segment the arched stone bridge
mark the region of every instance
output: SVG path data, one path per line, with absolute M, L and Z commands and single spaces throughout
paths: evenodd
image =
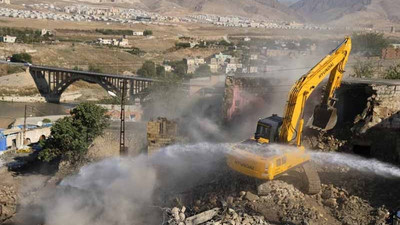
M 122 93 L 122 87 L 125 82 L 126 86 L 126 94 L 129 99 L 133 99 L 137 98 L 142 99 L 148 94 L 148 89 L 156 80 L 131 76 L 126 76 L 107 74 L 72 70 L 60 68 L 47 67 L 43 66 L 29 65 L 29 69 L 30 73 L 33 78 L 40 93 L 45 98 L 47 102 L 58 103 L 60 102 L 60 98 L 63 92 L 73 83 L 79 80 L 83 80 L 90 83 L 97 83 L 106 90 L 114 93 L 120 97 Z

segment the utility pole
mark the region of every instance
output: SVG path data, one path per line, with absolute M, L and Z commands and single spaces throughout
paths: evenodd
M 120 128 L 120 155 L 126 155 L 127 153 L 127 149 L 125 146 L 125 104 L 127 80 L 124 79 L 122 82 L 121 99 L 121 104 L 120 121 L 121 121 Z
M 22 144 L 24 147 L 26 138 L 27 120 L 27 106 L 25 103 L 24 117 L 24 121 L 23 132 L 23 137 Z

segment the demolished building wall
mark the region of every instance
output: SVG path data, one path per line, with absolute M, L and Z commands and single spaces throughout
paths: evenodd
M 146 152 L 150 155 L 153 154 L 159 150 L 161 148 L 172 144 L 176 142 L 178 134 L 178 128 L 177 123 L 176 121 L 172 121 L 165 118 L 157 118 L 156 120 L 152 120 L 147 123 L 147 132 L 148 148 L 148 152 Z
M 282 93 L 286 96 L 290 86 L 280 86 L 279 85 L 282 81 L 278 79 L 269 77 L 257 76 L 236 75 L 234 76 L 227 76 L 225 82 L 223 110 L 223 117 L 226 122 L 232 121 L 243 115 L 247 116 L 255 113 L 261 116 L 267 116 L 272 112 L 264 109 L 279 109 L 278 111 L 283 111 L 277 107 L 275 103 L 277 102 L 275 96 Z M 284 87 L 285 91 L 281 88 Z M 275 110 L 274 113 L 278 113 Z
M 353 80 L 345 80 L 337 93 L 338 122 L 335 128 L 330 132 L 309 135 L 308 139 L 315 139 L 306 144 L 313 148 L 317 148 L 323 150 L 338 151 L 349 151 L 367 157 L 373 157 L 382 160 L 394 163 L 400 163 L 400 136 L 399 132 L 400 126 L 400 82 L 385 80 L 368 80 L 357 79 Z

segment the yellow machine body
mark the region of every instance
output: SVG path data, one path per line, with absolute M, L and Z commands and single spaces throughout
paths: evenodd
M 316 113 L 327 112 L 335 112 L 331 114 L 336 117 L 336 112 L 334 109 L 335 100 L 334 95 L 336 89 L 340 87 L 345 65 L 346 65 L 351 49 L 351 37 L 347 37 L 340 45 L 324 58 L 306 74 L 301 77 L 294 85 L 289 93 L 288 99 L 283 118 L 276 115 L 259 120 L 257 124 L 257 130 L 253 138 L 240 144 L 234 145 L 227 156 L 227 163 L 230 168 L 245 175 L 266 180 L 272 180 L 277 176 L 295 167 L 303 164 L 309 161 L 310 157 L 301 144 L 301 138 L 304 122 L 303 118 L 305 104 L 307 99 L 319 84 L 330 74 L 324 96 L 321 104 L 317 106 L 313 118 L 324 118 L 316 124 L 322 129 L 327 127 L 332 128 L 335 124 L 337 118 L 329 119 L 330 115 L 326 116 L 315 115 Z M 250 145 L 256 145 L 256 148 L 261 150 L 257 152 L 247 149 L 242 145 L 246 143 Z M 269 147 L 274 143 L 278 143 L 273 146 L 274 149 L 280 148 L 274 155 Z

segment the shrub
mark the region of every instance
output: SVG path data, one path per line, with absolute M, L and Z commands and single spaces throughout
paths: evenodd
M 39 159 L 48 162 L 58 158 L 64 158 L 73 163 L 80 161 L 86 154 L 89 146 L 96 137 L 102 134 L 104 130 L 109 124 L 109 117 L 105 114 L 107 110 L 92 103 L 81 103 L 70 112 L 71 116 L 59 120 L 51 127 L 51 134 L 49 138 L 41 142 L 40 144 L 43 149 L 39 154 Z
M 44 123 L 51 123 L 51 120 L 47 118 L 45 118 L 41 121 Z
M 385 72 L 385 77 L 383 78 L 388 79 L 400 79 L 400 64 L 398 64 L 394 66 L 390 66 Z
M 141 68 L 137 71 L 137 74 L 143 77 L 149 77 L 149 78 L 157 76 L 156 75 L 156 67 L 154 62 L 149 60 L 148 60 L 146 61 L 145 61 Z
M 363 55 L 370 56 L 381 56 L 382 52 L 382 49 L 388 47 L 389 43 L 382 33 L 364 33 L 358 34 L 354 33 L 352 37 L 353 47 L 353 52 L 356 53 L 362 53 Z
M 149 36 L 153 35 L 153 34 L 152 30 L 144 30 L 143 35 L 145 36 Z
M 374 66 L 373 66 L 372 62 L 368 61 L 357 61 L 355 65 L 353 65 L 353 68 L 354 74 L 352 74 L 353 77 L 360 78 L 372 78 L 375 72 Z
M 18 54 L 13 54 L 11 58 L 11 62 L 15 62 L 28 63 L 32 63 L 32 58 L 30 54 L 26 53 L 22 53 Z

